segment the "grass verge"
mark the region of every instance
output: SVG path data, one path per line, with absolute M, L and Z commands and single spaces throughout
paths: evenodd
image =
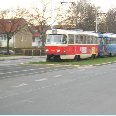
M 104 57 L 106 58 L 101 58 L 89 59 L 85 59 L 80 61 L 68 60 L 63 60 L 56 62 L 51 61 L 53 62 L 30 62 L 30 64 L 52 64 L 50 65 L 54 64 L 55 66 L 55 64 L 66 65 L 92 65 L 106 63 L 111 63 L 116 61 L 116 57 Z

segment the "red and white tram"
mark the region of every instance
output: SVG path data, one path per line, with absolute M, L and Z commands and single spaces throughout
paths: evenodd
M 94 57 L 98 55 L 98 38 L 97 40 L 98 34 L 93 32 L 88 31 L 76 30 L 68 30 L 58 29 L 54 29 L 52 30 L 47 30 L 46 34 L 47 34 L 45 47 L 45 51 L 47 56 L 47 60 L 56 59 L 56 60 L 61 59 L 73 59 L 78 60 L 91 57 Z

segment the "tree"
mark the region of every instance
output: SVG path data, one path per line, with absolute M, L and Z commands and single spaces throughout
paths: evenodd
M 39 34 L 39 38 L 41 39 L 42 43 L 43 47 L 44 46 L 46 35 L 46 31 L 48 28 L 52 28 L 53 23 L 56 21 L 57 16 L 56 14 L 55 20 L 51 18 L 54 18 L 52 17 L 52 13 L 56 11 L 57 10 L 59 9 L 54 9 L 54 10 L 53 9 L 49 9 L 48 6 L 49 6 L 49 2 L 47 3 L 46 1 L 42 0 L 41 1 L 42 9 L 36 8 L 31 9 L 31 13 L 30 11 L 27 13 L 29 18 L 26 18 L 26 20 L 30 23 L 28 24 L 35 28 L 38 32 Z M 53 10 L 52 12 L 51 10 L 52 10 Z M 49 23 L 50 21 L 50 25 Z
M 91 31 L 95 30 L 95 18 L 96 18 L 95 16 L 97 9 L 95 6 L 90 3 L 87 2 L 87 0 L 82 0 L 78 1 L 72 4 L 67 11 L 68 12 L 64 14 L 67 14 L 62 17 L 65 17 L 61 19 L 63 19 L 60 23 L 60 25 L 62 21 L 62 24 L 65 23 L 68 25 L 70 25 L 68 24 L 72 25 L 73 28 L 76 28 L 86 30 Z
M 42 45 L 44 45 L 45 38 L 45 34 L 48 26 L 47 27 L 47 22 L 48 18 L 45 17 L 45 13 L 46 9 L 47 8 L 43 9 L 43 13 L 40 13 L 40 10 L 37 8 L 33 8 L 33 13 L 28 13 L 29 18 L 26 20 L 30 23 L 28 24 L 32 26 L 30 27 L 33 27 L 34 30 L 35 28 L 38 32 L 42 42 Z
M 12 37 L 19 31 L 23 28 L 26 28 L 24 27 L 28 25 L 27 24 L 26 21 L 22 18 L 19 18 L 15 19 L 0 19 L 0 31 L 5 34 L 6 34 L 7 38 L 7 54 L 9 54 L 9 42 Z
M 110 9 L 107 13 L 106 22 L 106 30 L 107 32 L 116 33 L 116 8 L 114 8 Z

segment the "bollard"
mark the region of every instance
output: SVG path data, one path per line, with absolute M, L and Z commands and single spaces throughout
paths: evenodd
M 40 57 L 42 54 L 42 52 L 40 48 Z
M 32 59 L 33 57 L 33 49 L 32 51 Z

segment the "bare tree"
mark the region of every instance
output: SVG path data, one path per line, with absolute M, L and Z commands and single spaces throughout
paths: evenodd
M 39 12 L 41 11 L 37 8 L 34 8 L 33 11 L 33 13 L 28 12 L 30 13 L 28 13 L 29 17 L 27 20 L 31 26 L 35 28 L 38 32 L 40 36 L 41 41 L 42 39 L 42 44 L 44 44 L 45 38 L 45 33 L 47 29 L 47 22 L 48 18 L 44 17 L 47 15 L 45 15 L 46 7 L 44 8 L 42 13 Z
M 11 9 L 5 11 L 1 11 L 1 19 L 12 19 L 23 18 L 28 22 L 28 26 L 32 28 L 30 29 L 34 29 L 38 30 L 40 39 L 42 40 L 42 44 L 44 45 L 45 39 L 46 34 L 45 34 L 47 29 L 50 28 L 50 27 L 52 24 L 53 23 L 56 21 L 57 17 L 57 14 L 55 18 L 54 16 L 54 21 L 53 19 L 51 24 L 48 24 L 48 22 L 51 22 L 52 16 L 51 14 L 57 10 L 59 9 L 52 9 L 49 7 L 48 9 L 48 6 L 50 6 L 49 1 L 47 4 L 47 2 L 43 0 L 39 1 L 41 2 L 42 9 L 40 8 L 35 8 L 27 9 L 23 8 Z
M 85 30 L 95 30 L 95 16 L 97 8 L 93 5 L 92 4 L 87 2 L 87 0 L 82 0 L 78 1 L 72 4 L 67 11 L 68 12 L 64 14 L 66 14 L 63 19 L 60 23 L 62 22 L 62 25 L 65 21 L 66 24 L 71 24 L 73 28 L 77 28 Z
M 116 33 L 116 8 L 112 8 L 114 9 L 110 9 L 107 14 L 106 21 L 106 30 L 107 32 Z
M 15 34 L 23 28 L 25 28 L 26 25 L 27 27 L 27 22 L 22 18 L 16 18 L 16 16 L 12 16 L 15 14 L 12 14 L 11 10 L 3 10 L 5 11 L 1 11 L 0 14 L 1 17 L 0 22 L 0 31 L 5 34 L 6 34 L 7 38 L 7 52 L 9 55 L 9 42 L 10 40 L 14 35 Z M 11 12 L 12 15 L 10 15 Z

